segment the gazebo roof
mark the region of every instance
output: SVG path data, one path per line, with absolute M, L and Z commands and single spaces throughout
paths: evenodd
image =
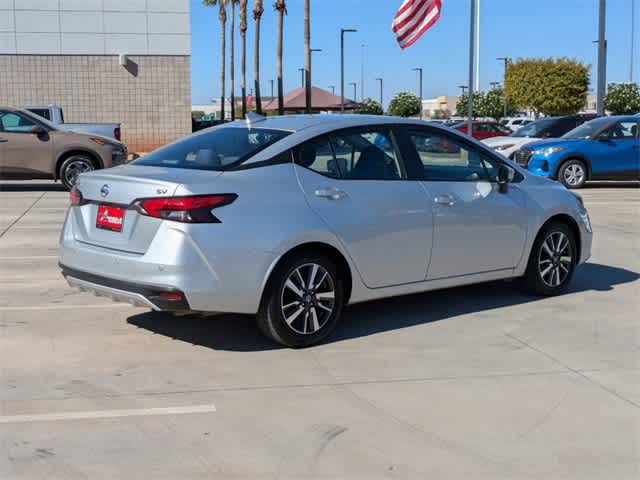
M 340 110 L 341 106 L 341 97 L 324 90 L 317 87 L 311 87 L 312 110 L 317 111 Z M 284 95 L 284 110 L 293 111 L 298 111 L 306 109 L 305 88 L 298 88 L 289 92 Z M 263 108 L 266 111 L 273 111 L 278 109 L 278 100 L 277 97 L 264 105 Z M 345 110 L 353 110 L 361 106 L 352 100 L 345 97 L 344 106 Z

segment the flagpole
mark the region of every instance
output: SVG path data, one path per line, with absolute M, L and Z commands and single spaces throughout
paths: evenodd
M 476 20 L 475 15 L 476 0 L 470 0 L 470 21 L 469 44 L 469 64 L 468 95 L 468 102 L 467 111 L 468 119 L 467 134 L 472 137 L 473 129 L 473 105 L 474 83 L 474 64 L 475 42 L 475 24 Z

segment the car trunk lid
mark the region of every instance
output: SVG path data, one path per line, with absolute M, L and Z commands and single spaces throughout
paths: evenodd
M 95 246 L 137 254 L 145 253 L 164 220 L 143 215 L 131 206 L 135 200 L 143 198 L 171 197 L 182 183 L 193 183 L 194 172 L 190 170 L 130 165 L 123 166 L 81 175 L 77 184 L 77 188 L 82 196 L 83 204 L 73 208 L 70 214 L 74 223 L 74 234 L 77 241 Z M 118 230 L 103 227 L 114 222 L 98 222 L 98 210 L 102 215 L 106 214 L 112 219 L 122 216 Z M 197 182 L 212 182 L 221 172 L 205 171 L 197 171 Z

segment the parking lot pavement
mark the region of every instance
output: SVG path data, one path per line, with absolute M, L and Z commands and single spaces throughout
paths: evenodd
M 582 190 L 595 230 L 592 260 L 577 271 L 570 294 L 543 300 L 523 295 L 507 283 L 496 283 L 392 299 L 348 307 L 345 321 L 328 343 L 304 350 L 280 349 L 260 337 L 251 318 L 237 315 L 173 318 L 110 302 L 67 288 L 58 272 L 55 252 L 68 194 L 47 184 L 20 182 L 0 185 L 0 479 L 152 478 L 157 479 L 215 478 L 280 479 L 322 478 L 629 479 L 640 477 L 640 191 L 635 184 L 601 184 Z

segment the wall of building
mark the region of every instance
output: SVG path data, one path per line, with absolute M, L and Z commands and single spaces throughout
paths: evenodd
M 121 122 L 123 139 L 132 151 L 148 151 L 191 131 L 190 108 L 190 41 L 189 0 L 0 0 L 0 103 L 18 106 L 40 104 L 56 104 L 63 108 L 66 122 Z M 126 67 L 119 64 L 119 54 L 126 54 L 129 60 Z

